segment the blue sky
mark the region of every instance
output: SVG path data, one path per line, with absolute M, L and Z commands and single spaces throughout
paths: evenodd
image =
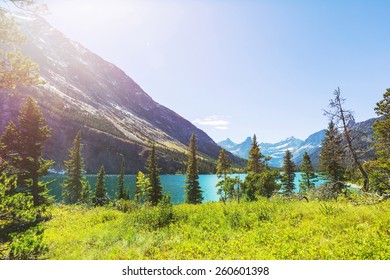
M 47 1 L 51 14 L 46 17 L 54 26 L 68 36 L 122 69 L 132 78 L 155 100 L 191 121 L 217 141 L 230 137 L 234 142 L 241 142 L 248 136 L 256 134 L 260 142 L 275 142 L 291 136 L 304 139 L 312 133 L 327 127 L 328 120 L 323 114 L 335 89 L 339 86 L 342 94 L 347 100 L 345 107 L 353 110 L 357 121 L 362 121 L 375 116 L 373 108 L 390 85 L 390 16 L 390 1 L 275 1 L 169 0 L 165 1 L 85 0 L 52 1 Z

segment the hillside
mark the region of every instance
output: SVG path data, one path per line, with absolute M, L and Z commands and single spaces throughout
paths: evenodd
M 52 131 L 52 135 L 45 148 L 44 157 L 56 160 L 55 169 L 62 170 L 67 153 L 78 130 L 82 129 L 85 157 L 88 172 L 96 172 L 100 165 L 104 164 L 108 173 L 118 173 L 120 159 L 123 155 L 129 163 L 125 172 L 135 172 L 143 167 L 150 144 L 156 142 L 163 173 L 183 172 L 185 163 L 187 147 L 191 134 L 195 133 L 202 160 L 200 171 L 213 170 L 213 161 L 217 159 L 220 147 L 204 132 L 176 113 L 154 101 L 141 87 L 120 69 L 98 56 L 79 44 L 70 40 L 63 34 L 48 24 L 43 18 L 24 13 L 17 13 L 16 19 L 27 38 L 27 42 L 21 46 L 23 53 L 29 56 L 40 65 L 40 73 L 45 85 L 26 88 L 21 87 L 12 92 L 0 94 L 0 132 L 9 120 L 16 120 L 19 107 L 27 95 L 33 96 L 37 101 Z M 246 162 L 230 154 L 235 165 L 241 166 Z

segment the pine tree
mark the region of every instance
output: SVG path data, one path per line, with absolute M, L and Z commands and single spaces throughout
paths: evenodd
M 375 111 L 377 115 L 381 117 L 381 119 L 376 120 L 373 127 L 374 131 L 375 140 L 374 145 L 376 149 L 376 155 L 380 158 L 386 159 L 390 159 L 390 87 L 384 94 L 382 100 L 376 103 Z
M 159 172 L 160 174 L 160 169 L 158 168 L 156 150 L 155 146 L 153 143 L 151 150 L 149 158 L 147 162 L 147 177 L 149 178 L 150 182 L 150 188 L 149 199 L 150 203 L 155 207 L 162 198 L 162 189 Z
M 314 171 L 314 169 L 312 165 L 311 159 L 308 153 L 306 151 L 303 156 L 303 160 L 301 165 L 300 168 L 300 172 L 302 172 L 301 178 L 299 181 L 300 192 L 306 192 L 306 191 L 314 188 L 315 186 L 315 182 L 317 182 L 318 181 L 317 176 Z
M 45 120 L 36 102 L 29 96 L 25 105 L 21 108 L 18 119 L 19 123 L 19 129 L 17 145 L 18 160 L 16 166 L 19 172 L 18 177 L 20 184 L 30 189 L 32 193 L 35 206 L 48 203 L 47 191 L 46 186 L 39 183 L 39 177 L 46 175 L 50 166 L 55 162 L 42 159 L 42 152 L 44 145 L 50 134 L 50 130 L 47 125 L 43 126 Z
M 197 204 L 201 203 L 203 199 L 202 192 L 199 182 L 199 178 L 198 171 L 196 153 L 197 155 L 196 139 L 195 135 L 192 134 L 189 145 L 189 158 L 187 166 L 186 178 L 185 183 L 186 183 L 185 188 L 186 192 L 185 201 L 187 203 L 193 204 Z
M 251 147 L 249 154 L 247 170 L 248 175 L 246 177 L 242 186 L 242 191 L 244 192 L 246 200 L 252 201 L 256 200 L 256 196 L 264 196 L 269 197 L 278 187 L 276 181 L 272 182 L 273 178 L 276 180 L 276 174 L 269 169 L 267 162 L 271 159 L 268 157 L 266 157 L 261 153 L 259 145 L 257 141 L 256 135 L 254 135 L 252 140 Z
M 325 137 L 322 142 L 322 147 L 320 155 L 320 170 L 324 177 L 334 183 L 338 181 L 342 181 L 344 178 L 345 169 L 344 166 L 344 151 L 342 143 L 342 138 L 340 134 L 332 121 L 331 121 L 328 126 L 327 130 L 325 132 Z
M 66 169 L 67 178 L 63 184 L 63 197 L 66 203 L 73 204 L 83 202 L 87 199 L 88 200 L 89 185 L 87 184 L 86 177 L 83 175 L 84 171 L 84 161 L 82 155 L 81 132 L 80 130 L 74 139 L 72 148 L 69 149 L 69 160 L 64 162 Z
M 370 190 L 378 193 L 381 195 L 390 192 L 390 122 L 390 88 L 385 92 L 381 101 L 377 102 L 375 109 L 376 114 L 382 118 L 376 120 L 373 126 L 374 132 L 374 141 L 373 145 L 376 150 L 376 159 L 372 161 L 366 163 L 365 166 L 369 169 L 370 177 Z
M 118 200 L 121 199 L 129 199 L 125 197 L 124 184 L 124 159 L 122 158 L 120 169 L 120 171 L 118 179 Z
M 105 172 L 103 164 L 100 168 L 98 175 L 98 179 L 96 185 L 94 200 L 94 202 L 93 200 L 95 206 L 103 206 L 107 204 L 108 202 L 108 200 L 106 196 L 105 177 Z
M 0 242 L 1 246 L 0 255 L 0 259 L 19 259 L 23 260 L 30 259 L 35 259 L 40 255 L 45 252 L 46 248 L 42 240 L 42 230 L 36 230 L 37 219 L 42 215 L 42 208 L 33 206 L 33 198 L 31 194 L 17 190 L 17 179 L 15 175 L 8 176 L 4 173 L 0 173 Z
M 252 140 L 250 152 L 249 150 L 248 164 L 247 169 L 248 174 L 260 174 L 265 168 L 265 159 L 264 155 L 260 152 L 260 148 L 258 143 L 257 140 L 256 135 L 254 135 Z
M 284 172 L 281 179 L 282 185 L 282 190 L 284 195 L 291 196 L 293 193 L 295 186 L 294 182 L 295 176 L 295 165 L 293 161 L 292 160 L 292 153 L 287 149 L 285 153 L 283 167 L 282 165 L 282 169 Z

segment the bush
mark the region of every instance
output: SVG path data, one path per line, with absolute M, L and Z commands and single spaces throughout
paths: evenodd
M 139 210 L 139 206 L 133 201 L 128 200 L 124 199 L 121 199 L 115 202 L 115 208 L 120 211 L 125 213 L 129 213 L 137 210 L 138 208 Z
M 174 219 L 174 215 L 173 206 L 171 202 L 171 199 L 169 195 L 163 195 L 162 199 L 159 203 L 157 209 L 158 207 L 158 214 L 157 227 L 160 228 L 167 226 L 169 226 Z
M 10 259 L 19 260 L 36 260 L 39 256 L 47 251 L 47 246 L 43 242 L 43 229 L 40 225 L 36 227 L 32 228 L 23 233 L 18 233 L 13 235 L 13 239 L 10 245 L 10 249 L 9 256 Z
M 335 199 L 336 201 L 340 194 L 348 195 L 348 190 L 346 185 L 345 185 L 341 182 L 336 182 L 334 183 L 326 183 L 313 190 L 308 192 L 308 196 L 312 199 L 325 200 Z

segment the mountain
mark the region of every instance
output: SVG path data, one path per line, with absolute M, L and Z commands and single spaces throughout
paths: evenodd
M 260 143 L 259 145 L 262 153 L 266 156 L 271 156 L 271 161 L 270 159 L 269 165 L 275 167 L 281 167 L 283 164 L 283 158 L 287 149 L 291 151 L 294 154 L 297 149 L 303 145 L 304 141 L 301 140 L 294 137 L 290 137 L 283 140 L 274 144 L 266 143 Z
M 325 137 L 325 129 L 319 131 L 312 134 L 303 142 L 301 146 L 294 151 L 293 155 L 293 159 L 297 166 L 300 166 L 303 158 L 304 153 L 307 152 L 311 158 L 313 166 L 318 166 L 319 162 L 319 156 L 322 145 L 322 141 Z
M 288 149 L 294 153 L 297 149 L 303 145 L 304 141 L 293 137 L 290 137 L 286 139 L 276 143 L 259 143 L 260 148 L 262 153 L 266 156 L 271 156 L 270 163 L 269 161 L 270 166 L 277 167 L 281 167 L 283 163 L 283 157 L 285 153 L 286 149 Z M 231 145 L 226 145 L 226 143 L 230 143 L 226 140 L 222 141 L 217 144 L 236 155 L 246 159 L 248 158 L 250 147 L 251 149 L 252 138 L 248 137 L 245 141 L 239 144 Z
M 118 173 L 121 156 L 127 160 L 126 172 L 135 172 L 143 169 L 151 143 L 156 143 L 163 173 L 182 172 L 185 168 L 187 147 L 191 134 L 195 133 L 201 158 L 200 173 L 213 170 L 220 148 L 207 134 L 173 111 L 157 103 L 134 81 L 119 68 L 98 56 L 52 27 L 43 18 L 25 13 L 17 13 L 16 20 L 20 25 L 21 32 L 27 37 L 26 43 L 19 46 L 24 54 L 30 56 L 40 67 L 40 74 L 45 83 L 38 86 L 22 87 L 6 93 L 0 91 L 0 133 L 9 120 L 16 120 L 19 108 L 27 95 L 32 96 L 38 103 L 49 126 L 52 130 L 52 135 L 45 147 L 44 156 L 56 161 L 54 169 L 63 170 L 63 160 L 67 159 L 69 149 L 78 130 L 82 130 L 86 168 L 88 172 L 97 172 L 100 165 L 104 163 L 107 173 Z M 229 155 L 237 166 L 243 165 L 245 161 L 234 156 Z
M 237 145 L 237 144 L 233 142 L 230 138 L 227 138 L 227 139 L 220 142 L 218 144 L 222 147 L 226 149 L 230 149 Z
M 291 137 L 276 143 L 259 143 L 262 153 L 267 156 L 271 156 L 270 166 L 277 167 L 281 167 L 283 164 L 283 157 L 287 148 L 293 153 L 293 159 L 297 166 L 301 165 L 303 154 L 307 151 L 311 158 L 313 166 L 317 167 L 319 164 L 319 157 L 323 140 L 325 136 L 325 129 L 311 134 L 305 141 L 292 137 Z M 354 140 L 353 143 L 359 157 L 362 161 L 368 160 L 374 157 L 375 152 L 371 145 L 373 140 L 373 131 L 372 126 L 377 118 L 373 118 L 359 123 L 351 122 L 347 124 L 351 130 L 351 135 Z M 252 139 L 249 136 L 242 144 L 226 145 L 227 140 L 217 143 L 222 147 L 236 155 L 241 157 L 247 159 L 249 152 Z M 347 161 L 351 162 L 351 158 L 347 156 Z

